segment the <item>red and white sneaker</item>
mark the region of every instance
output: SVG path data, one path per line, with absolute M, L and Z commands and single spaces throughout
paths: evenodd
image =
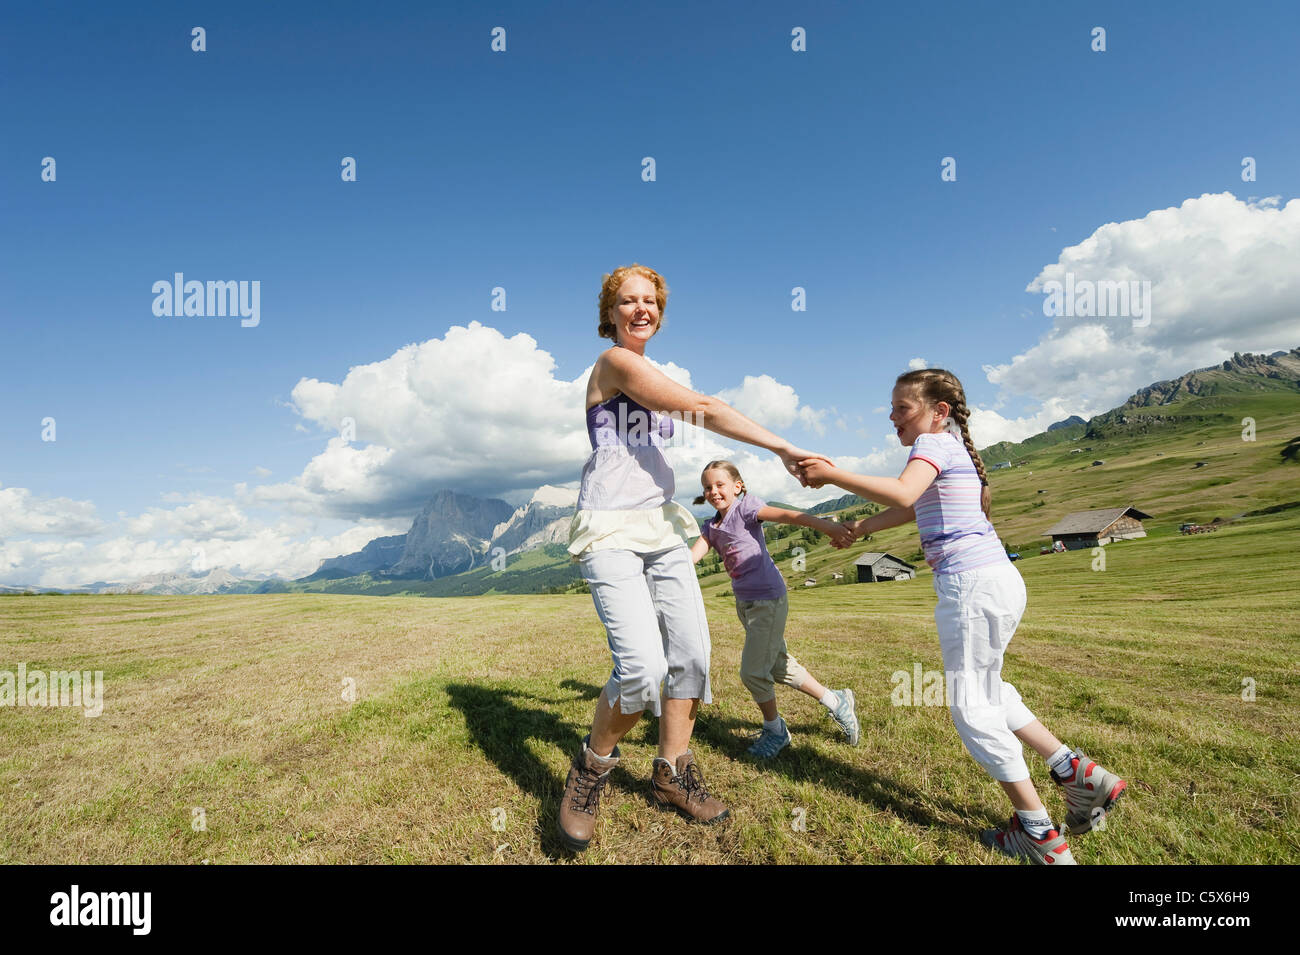
M 1024 829 L 1018 815 L 1014 812 L 1006 829 L 985 830 L 981 835 L 981 842 L 1012 857 L 1028 859 L 1032 863 L 1040 865 L 1077 865 L 1063 836 L 1055 829 L 1050 829 L 1042 839 L 1035 839 Z
M 1088 832 L 1094 828 L 1104 828 L 1106 815 L 1128 786 L 1124 780 L 1087 758 L 1083 751 L 1076 751 L 1077 758 L 1071 758 L 1071 770 L 1068 775 L 1060 776 L 1053 771 L 1050 776 L 1064 791 L 1068 811 L 1065 822 L 1065 829 L 1071 836 Z

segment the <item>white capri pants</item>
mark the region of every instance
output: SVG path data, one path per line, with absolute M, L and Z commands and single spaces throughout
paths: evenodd
M 1019 571 L 1010 561 L 955 574 L 934 574 L 934 587 L 939 600 L 934 613 L 939 635 L 952 719 L 968 751 L 996 780 L 1008 782 L 1029 779 L 1021 742 L 1013 733 L 1036 719 L 1013 686 L 1000 678 L 1004 654 L 1026 608 L 1026 589 Z
M 709 679 L 711 645 L 704 604 L 688 546 L 684 544 L 645 554 L 619 548 L 589 551 L 580 556 L 580 572 L 589 585 L 596 611 L 606 630 L 614 667 L 604 689 L 611 708 L 617 700 L 624 715 L 651 709 L 655 716 L 661 716 L 661 696 L 675 699 L 699 699 L 704 703 L 712 703 Z

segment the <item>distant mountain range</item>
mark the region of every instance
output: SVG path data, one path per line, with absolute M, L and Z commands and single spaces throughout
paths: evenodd
M 1075 414 L 1068 418 L 1049 425 L 1046 431 L 1053 432 L 1065 428 L 1086 424 L 1085 420 Z
M 577 498 L 577 490 L 544 485 L 523 505 L 516 508 L 499 499 L 477 497 L 439 489 L 415 517 L 407 534 L 376 538 L 358 552 L 325 559 L 311 575 L 295 580 L 244 578 L 238 568 L 156 574 L 128 583 L 97 582 L 77 588 L 26 588 L 0 585 L 0 593 L 34 591 L 107 593 L 192 594 L 266 593 L 307 590 L 315 592 L 461 594 L 532 591 L 561 588 L 579 580 L 564 548 Z M 1046 431 L 1018 443 L 1002 442 L 980 450 L 986 462 L 1019 459 L 1029 452 L 1064 441 L 1102 440 L 1117 433 L 1146 433 L 1174 420 L 1159 409 L 1192 397 L 1207 399 L 1282 392 L 1300 395 L 1300 348 L 1266 355 L 1236 354 L 1229 360 L 1139 389 L 1124 405 L 1085 421 L 1076 415 L 1051 425 Z M 851 493 L 808 508 L 812 514 L 830 513 L 867 503 Z
M 98 589 L 98 593 L 115 594 L 138 594 L 142 593 L 176 595 L 188 594 L 252 593 L 258 584 L 241 579 L 220 566 L 204 573 L 183 574 L 177 573 L 162 573 L 150 575 L 129 584 L 106 585 Z
M 312 574 L 291 582 L 279 578 L 249 579 L 222 567 L 200 572 L 177 571 L 150 575 L 128 583 L 97 582 L 77 588 L 26 588 L 0 585 L 0 593 L 34 591 L 69 593 L 78 592 L 113 594 L 218 594 L 284 592 L 295 583 L 312 584 L 365 578 L 376 581 L 432 581 L 461 574 L 491 564 L 494 557 L 507 559 L 549 545 L 567 542 L 569 525 L 576 506 L 577 490 L 543 485 L 518 509 L 499 499 L 485 499 L 439 489 L 415 517 L 407 534 L 376 538 L 358 552 L 325 559 Z
M 1195 370 L 1172 380 L 1157 382 L 1138 391 L 1124 405 L 1107 414 L 1122 413 L 1127 409 L 1170 404 L 1188 397 L 1200 397 L 1225 394 L 1256 394 L 1269 391 L 1300 391 L 1300 347 L 1289 351 L 1278 351 L 1269 355 L 1237 354 L 1220 364 Z
M 1001 442 L 979 450 L 986 463 L 1019 459 L 1027 453 L 1064 440 L 1076 439 L 1082 441 L 1101 440 L 1118 435 L 1152 433 L 1175 422 L 1194 422 L 1199 418 L 1209 421 L 1215 414 L 1214 401 L 1265 395 L 1300 395 L 1300 348 L 1265 355 L 1237 354 L 1219 364 L 1194 370 L 1174 379 L 1157 382 L 1138 390 L 1123 405 L 1085 421 L 1077 416 L 1052 424 L 1046 431 L 1019 442 Z M 1200 415 L 1180 408 L 1176 414 L 1163 411 L 1165 407 L 1193 399 L 1199 399 Z
M 577 491 L 545 485 L 538 489 L 527 503 L 515 509 L 500 499 L 484 499 L 439 489 L 415 518 L 407 534 L 375 539 L 359 552 L 325 560 L 315 572 L 301 580 L 310 581 L 345 578 L 367 573 L 376 578 L 394 578 L 412 580 L 433 580 L 462 573 L 491 562 L 494 555 L 507 557 L 551 543 L 567 542 L 568 526 L 576 507 Z

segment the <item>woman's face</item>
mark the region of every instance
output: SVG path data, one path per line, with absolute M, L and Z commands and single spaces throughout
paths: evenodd
M 616 341 L 625 347 L 635 347 L 638 342 L 641 350 L 659 328 L 660 320 L 656 289 L 653 282 L 641 275 L 630 275 L 620 286 L 615 299 L 614 313 L 611 317 L 616 327 Z
M 934 405 L 927 404 L 916 392 L 914 388 L 898 385 L 893 390 L 891 398 L 892 411 L 889 417 L 894 426 L 901 445 L 905 447 L 911 447 L 921 433 L 932 433 L 938 431 L 949 410 L 948 406 L 944 401 Z
M 705 472 L 702 477 L 703 492 L 707 503 L 720 512 L 726 512 L 734 502 L 741 489 L 741 484 L 734 479 L 728 471 L 719 467 Z

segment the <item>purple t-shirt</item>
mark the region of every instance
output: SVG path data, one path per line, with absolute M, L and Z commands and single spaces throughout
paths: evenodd
M 767 551 L 757 513 L 766 503 L 751 492 L 747 492 L 736 500 L 719 525 L 716 517 L 703 525 L 701 529 L 702 536 L 721 556 L 725 567 L 733 581 L 732 591 L 738 600 L 762 600 L 777 599 L 786 593 L 785 581 Z

